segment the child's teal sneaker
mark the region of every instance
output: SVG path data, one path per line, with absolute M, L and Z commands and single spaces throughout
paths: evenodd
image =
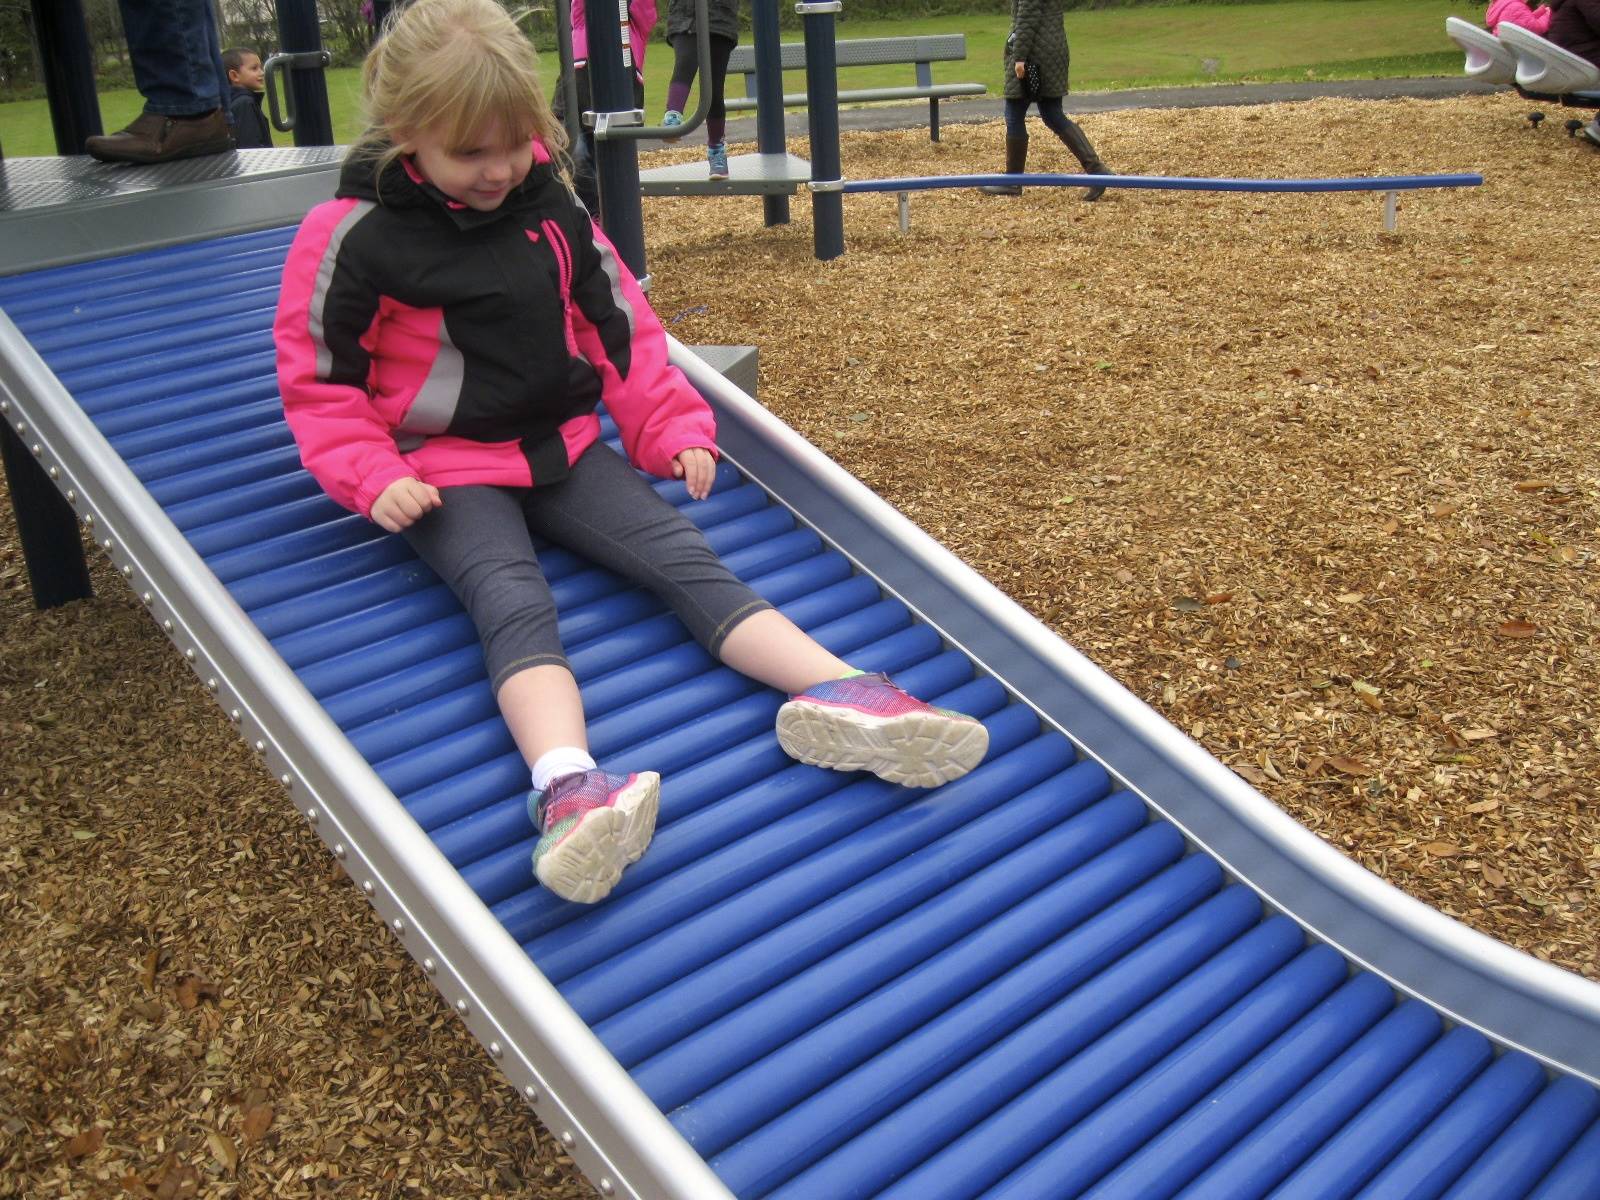
M 683 117 L 681 112 L 669 109 L 664 114 L 661 124 L 666 127 L 680 127 L 683 123 Z M 676 142 L 681 139 L 675 136 L 664 138 L 669 142 Z
M 729 166 L 725 141 L 708 145 L 707 154 L 709 169 L 709 178 L 714 181 L 729 179 Z
M 660 775 L 646 772 L 621 776 L 594 769 L 558 777 L 542 794 L 529 795 L 530 814 L 541 835 L 532 856 L 533 870 L 539 882 L 563 899 L 591 904 L 607 896 L 627 866 L 641 857 L 652 838 L 658 812 Z

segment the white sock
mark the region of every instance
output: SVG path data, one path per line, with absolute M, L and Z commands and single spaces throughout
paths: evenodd
M 541 755 L 532 766 L 532 784 L 535 791 L 542 792 L 556 779 L 568 774 L 595 769 L 596 762 L 585 750 L 572 746 L 561 746 L 548 751 Z

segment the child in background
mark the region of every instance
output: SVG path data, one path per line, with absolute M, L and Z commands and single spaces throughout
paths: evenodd
M 335 198 L 308 213 L 289 252 L 275 326 L 280 392 L 305 465 L 333 499 L 398 534 L 454 589 L 476 625 L 499 709 L 531 772 L 530 812 L 540 837 L 532 858 L 537 879 L 567 900 L 599 901 L 645 849 L 654 831 L 660 780 L 654 772 L 612 773 L 589 757 L 581 697 L 557 634 L 556 611 L 529 534 L 541 535 L 657 592 L 714 659 L 793 696 L 778 712 L 779 743 L 800 761 L 927 787 L 958 777 L 982 760 L 989 739 L 980 722 L 913 700 L 885 677 L 853 671 L 731 574 L 693 524 L 633 470 L 683 480 L 693 500 L 711 491 L 717 454 L 711 410 L 668 359 L 665 334 L 633 277 L 574 196 L 558 169 L 566 137 L 538 87 L 534 49 L 496 0 L 418 0 L 392 21 L 363 68 L 369 130 L 348 154 Z M 619 428 L 627 460 L 600 441 L 596 406 L 603 402 Z
M 230 85 L 229 106 L 236 148 L 270 148 L 272 144 L 270 124 L 262 110 L 262 100 L 264 89 L 264 71 L 261 58 L 255 51 L 243 48 L 231 48 L 223 52 L 222 59 Z
M 702 88 L 709 88 L 711 98 L 706 120 L 708 172 L 710 180 L 725 180 L 730 178 L 725 138 L 726 121 L 725 86 L 729 60 L 739 38 L 738 0 L 708 0 L 708 19 L 711 63 L 699 64 L 694 0 L 669 0 L 667 34 L 675 54 L 674 68 L 669 84 L 663 126 L 681 125 L 690 88 L 698 72 Z
M 634 106 L 641 109 L 644 105 L 644 68 L 648 39 L 657 22 L 657 6 L 654 0 L 630 0 L 627 54 L 632 63 L 634 79 Z M 572 47 L 574 60 L 574 76 L 579 114 L 593 108 L 592 89 L 588 67 L 588 38 L 586 0 L 571 0 Z M 580 140 L 573 147 L 575 189 L 588 211 L 597 218 L 601 213 L 595 168 L 595 140 L 592 128 L 583 125 Z M 555 109 L 557 117 L 564 119 L 564 92 L 558 86 Z
M 1500 23 L 1504 21 L 1524 28 L 1543 37 L 1550 26 L 1552 11 L 1542 4 L 1532 8 L 1523 0 L 1491 0 L 1485 15 L 1485 26 L 1492 33 L 1496 33 Z

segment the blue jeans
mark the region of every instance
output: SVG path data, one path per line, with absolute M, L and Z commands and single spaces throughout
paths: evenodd
M 1029 106 L 1037 103 L 1039 116 L 1049 130 L 1064 139 L 1073 122 L 1064 115 L 1062 97 L 1040 97 L 1035 100 L 1006 98 L 1004 112 L 1007 136 L 1014 138 L 1027 138 L 1027 131 L 1025 119 Z
M 200 115 L 221 107 L 226 117 L 230 84 L 222 63 L 218 33 L 210 0 L 118 0 L 136 82 L 148 112 L 175 117 Z

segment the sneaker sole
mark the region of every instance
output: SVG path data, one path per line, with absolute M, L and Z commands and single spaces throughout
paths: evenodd
M 790 701 L 781 707 L 776 720 L 779 744 L 791 757 L 811 765 L 846 771 L 865 770 L 888 782 L 931 788 L 960 778 L 982 762 L 988 748 L 988 731 L 981 723 L 917 712 L 895 717 L 878 717 L 847 708 Z
M 653 836 L 659 805 L 660 776 L 654 772 L 642 772 L 608 807 L 591 810 L 558 845 L 546 853 L 535 866 L 535 875 L 542 885 L 565 900 L 592 904 L 606 897 L 619 880 L 625 868 L 642 856 Z

